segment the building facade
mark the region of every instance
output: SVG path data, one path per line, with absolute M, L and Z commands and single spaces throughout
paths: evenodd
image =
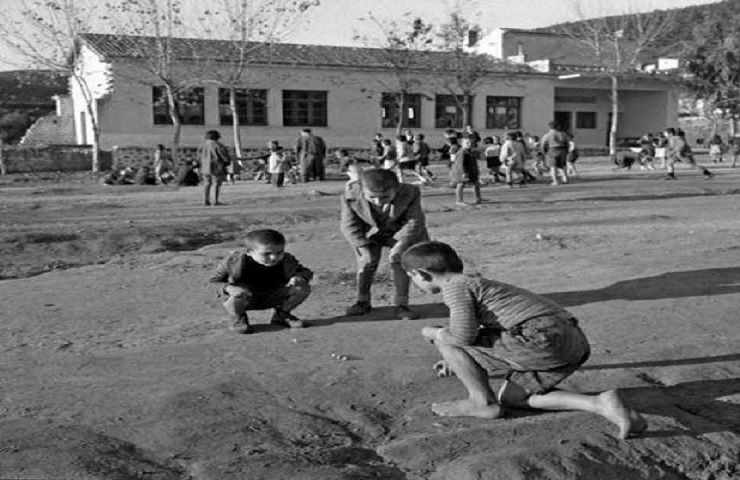
M 180 144 L 187 147 L 200 143 L 206 130 L 219 130 L 226 141 L 233 136 L 228 90 L 233 87 L 240 121 L 240 136 L 244 147 L 262 147 L 272 139 L 291 147 L 302 128 L 310 128 L 334 147 L 365 148 L 376 131 L 391 137 L 396 133 L 398 78 L 379 49 L 278 44 L 265 47 L 246 68 L 247 74 L 234 81 L 234 43 L 212 40 L 176 39 L 177 61 L 170 66 L 169 77 L 178 79 L 178 112 L 182 125 Z M 90 34 L 82 36 L 79 70 L 86 80 L 87 91 L 72 82 L 72 94 L 77 144 L 89 143 L 92 136 L 91 114 L 99 127 L 101 148 L 171 144 L 173 133 L 165 89 L 151 60 L 157 55 L 152 38 Z M 582 147 L 605 145 L 609 107 L 608 84 L 593 78 L 560 79 L 557 73 L 541 71 L 520 62 L 505 62 L 493 58 L 476 85 L 470 100 L 470 123 L 484 135 L 502 135 L 510 129 L 542 135 L 553 118 L 568 123 Z M 445 129 L 464 127 L 458 91 L 450 87 L 454 76 L 433 66 L 449 60 L 447 52 L 421 53 L 413 70 L 414 86 L 404 98 L 404 129 L 425 133 L 432 144 L 440 143 Z M 622 86 L 620 108 L 624 136 L 633 136 L 672 125 L 677 111 L 674 86 L 666 81 L 644 78 Z

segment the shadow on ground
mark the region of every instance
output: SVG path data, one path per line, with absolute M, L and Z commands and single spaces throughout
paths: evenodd
M 740 293 L 740 267 L 727 267 L 663 273 L 659 275 L 622 281 L 600 289 L 550 293 L 544 295 L 564 307 L 578 306 L 586 304 L 616 300 L 653 300 L 729 294 Z

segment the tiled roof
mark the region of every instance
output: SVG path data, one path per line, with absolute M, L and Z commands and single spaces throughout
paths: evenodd
M 284 65 L 319 66 L 384 69 L 391 67 L 383 49 L 277 43 L 270 44 L 253 42 L 248 45 L 251 59 L 250 63 Z M 106 59 L 119 58 L 156 58 L 158 50 L 156 37 L 101 34 L 88 33 L 80 36 L 91 48 Z M 176 58 L 182 60 L 205 59 L 228 62 L 239 57 L 239 43 L 234 41 L 190 38 L 171 38 L 171 48 Z M 433 51 L 414 53 L 413 64 L 414 68 L 427 69 L 441 65 L 453 65 L 454 54 L 450 52 Z M 530 73 L 534 71 L 527 66 L 503 62 L 488 56 L 486 70 L 492 73 Z

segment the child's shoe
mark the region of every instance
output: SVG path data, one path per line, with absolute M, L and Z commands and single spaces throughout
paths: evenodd
M 419 315 L 413 311 L 406 305 L 400 305 L 395 307 L 394 312 L 397 318 L 401 320 L 411 320 L 418 319 Z
M 364 315 L 370 312 L 372 308 L 370 302 L 363 301 L 359 301 L 349 307 L 346 311 L 346 316 L 359 316 Z
M 254 332 L 253 327 L 249 323 L 248 318 L 245 314 L 236 319 L 230 328 L 233 332 L 240 334 L 250 334 Z
M 276 309 L 273 315 L 270 323 L 277 326 L 293 328 L 306 328 L 306 323 L 302 320 L 287 312 L 280 309 Z

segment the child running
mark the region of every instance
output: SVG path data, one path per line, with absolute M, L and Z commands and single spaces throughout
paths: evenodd
M 484 153 L 486 161 L 486 165 L 489 175 L 493 176 L 495 182 L 500 182 L 499 176 L 502 176 L 499 170 L 501 166 L 500 154 L 501 150 L 501 142 L 500 137 L 496 136 L 486 137 L 484 140 L 485 149 Z
M 637 412 L 624 406 L 616 390 L 610 390 L 597 395 L 588 395 L 553 388 L 587 362 L 590 351 L 588 341 L 572 315 L 554 302 L 524 289 L 496 281 L 463 274 L 463 263 L 453 248 L 441 242 L 424 242 L 408 249 L 402 256 L 402 264 L 415 284 L 426 293 L 440 293 L 450 312 L 449 327 L 424 327 L 421 332 L 424 338 L 436 345 L 443 359 L 433 366 L 440 377 L 455 373 L 468 391 L 468 399 L 432 404 L 432 411 L 441 416 L 470 416 L 484 418 L 496 418 L 502 415 L 501 407 L 526 408 L 546 410 L 578 410 L 599 414 L 618 426 L 620 439 L 645 429 L 647 423 Z M 505 382 L 496 396 L 489 385 L 488 376 L 491 372 L 507 372 Z
M 394 171 L 382 169 L 369 169 L 361 172 L 358 181 L 347 183 L 341 202 L 341 231 L 354 250 L 357 261 L 357 302 L 347 309 L 346 314 L 350 316 L 365 315 L 371 311 L 371 288 L 383 248 L 390 248 L 389 257 L 395 291 L 395 313 L 398 319 L 413 319 L 418 317 L 409 307 L 409 279 L 400 262 L 401 254 L 411 245 L 428 239 L 425 217 L 421 205 L 421 192 L 417 186 L 400 183 Z
M 250 231 L 245 238 L 247 250 L 233 252 L 219 264 L 214 275 L 210 278 L 210 282 L 223 284 L 219 290 L 219 296 L 225 295 L 226 299 L 223 303 L 233 323 L 230 329 L 241 334 L 250 334 L 254 331 L 248 320 L 247 311 L 274 308 L 271 324 L 283 327 L 302 328 L 306 326 L 304 322 L 291 314 L 292 310 L 305 301 L 310 293 L 309 283 L 313 276 L 312 271 L 300 264 L 296 258 L 285 251 L 286 239 L 280 232 L 270 229 L 263 229 Z

